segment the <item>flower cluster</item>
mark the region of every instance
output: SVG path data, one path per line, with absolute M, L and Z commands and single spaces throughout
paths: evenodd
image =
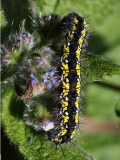
M 10 36 L 6 39 L 4 44 L 2 45 L 1 46 L 1 63 L 2 67 L 6 67 L 10 65 L 12 66 L 16 64 L 17 64 L 18 60 L 19 60 L 20 56 L 26 47 L 28 51 L 32 48 L 34 43 L 33 40 L 33 36 L 29 33 L 27 32 L 23 33 L 19 32 L 19 33 L 8 35 Z
M 47 129 L 49 125 L 53 128 L 54 125 L 52 121 L 50 121 L 50 112 L 48 112 L 48 107 L 44 107 L 49 104 L 44 104 L 44 98 L 47 98 L 46 94 L 49 94 L 49 90 L 53 90 L 60 83 L 60 79 L 56 71 L 56 67 L 53 63 L 53 57 L 55 53 L 54 52 L 51 48 L 50 45 L 36 47 L 35 39 L 34 34 L 31 34 L 26 31 L 25 30 L 24 25 L 24 21 L 22 24 L 19 32 L 14 34 L 10 34 L 3 44 L 1 46 L 1 61 L 3 73 L 6 71 L 5 68 L 9 71 L 7 72 L 12 71 L 11 77 L 12 79 L 12 86 L 14 83 L 14 86 L 17 97 L 23 101 L 26 107 L 23 116 L 26 123 L 28 125 L 32 127 L 37 130 L 47 130 Z M 43 27 L 42 26 L 46 26 L 50 27 L 55 18 L 57 18 L 56 16 L 52 15 L 46 16 L 42 16 L 41 14 L 39 26 L 41 24 L 41 28 Z M 50 98 L 52 102 L 54 102 L 53 98 L 53 94 Z M 41 102 L 39 102 L 40 96 L 41 98 Z

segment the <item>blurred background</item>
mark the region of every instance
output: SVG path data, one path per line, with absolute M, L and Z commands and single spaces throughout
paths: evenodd
M 82 133 L 79 135 L 80 139 L 80 143 L 81 147 L 88 151 L 98 160 L 118 160 L 120 157 L 120 118 L 116 115 L 120 115 L 119 111 L 120 109 L 120 76 L 116 76 L 108 77 L 106 76 L 102 82 L 96 82 L 89 84 L 84 87 L 85 103 L 84 117 L 83 124 Z M 120 16 L 120 0 L 84 0 L 51 0 L 53 1 L 45 0 L 37 0 L 37 13 L 41 12 L 44 14 L 54 13 L 59 14 L 61 18 L 67 14 L 71 12 L 76 12 L 80 14 L 85 17 L 89 25 L 89 29 L 90 35 L 88 40 L 88 44 L 87 51 L 88 51 L 96 55 L 103 55 L 107 59 L 116 64 L 120 65 Z M 19 25 L 22 20 L 26 18 L 26 23 L 25 28 L 33 34 L 33 28 L 31 27 L 31 23 L 29 7 L 34 6 L 34 1 L 26 0 L 2 0 L 1 2 L 3 11 L 4 11 L 6 19 L 8 23 L 6 27 L 2 28 L 1 32 L 2 34 L 1 39 L 2 43 L 7 36 L 8 36 L 11 31 L 14 32 L 19 30 Z M 2 129 L 2 159 L 7 160 L 6 156 L 14 160 L 21 160 L 25 158 L 21 155 L 18 151 L 13 144 L 11 144 L 4 134 Z

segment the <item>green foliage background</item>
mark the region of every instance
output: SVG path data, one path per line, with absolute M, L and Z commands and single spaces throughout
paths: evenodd
M 37 0 L 37 13 L 41 12 L 47 14 L 52 13 L 56 13 L 62 17 L 72 11 L 78 12 L 84 16 L 88 20 L 90 32 L 90 37 L 88 41 L 88 45 L 87 49 L 91 52 L 96 55 L 104 55 L 105 58 L 116 64 L 120 65 L 120 34 L 119 30 L 120 22 L 120 1 L 118 0 L 79 0 L 51 0 L 53 1 L 45 0 Z M 54 145 L 47 142 L 47 139 L 45 144 L 44 142 L 46 138 L 42 133 L 35 133 L 25 126 L 24 122 L 21 121 L 23 109 L 21 102 L 17 103 L 15 97 L 11 102 L 11 97 L 14 97 L 14 92 L 11 88 L 7 88 L 6 94 L 2 96 L 3 100 L 2 104 L 4 113 L 3 111 L 2 117 L 4 120 L 3 122 L 9 123 L 13 129 L 13 133 L 15 127 L 16 133 L 18 130 L 19 136 L 14 134 L 14 138 L 12 132 L 8 130 L 7 126 L 5 126 L 5 130 L 9 133 L 9 138 L 15 142 L 20 151 L 24 152 L 27 157 L 33 157 L 38 151 L 40 159 L 56 159 L 60 156 L 60 159 L 65 159 L 66 154 L 68 156 L 70 152 L 73 154 L 75 149 L 75 155 L 72 157 L 66 157 L 69 159 L 78 159 L 85 156 L 79 155 L 79 151 L 77 151 L 76 146 L 72 148 L 73 151 L 70 151 L 68 145 L 66 150 L 64 154 L 60 150 L 56 150 Z M 103 83 L 95 83 L 84 86 L 85 94 L 86 108 L 84 114 L 98 122 L 103 122 L 105 121 L 119 123 L 119 119 L 115 116 L 115 107 L 117 103 L 120 98 L 120 75 L 116 75 L 111 77 L 105 77 Z M 116 134 L 112 133 L 103 133 L 97 134 L 89 134 L 85 133 L 79 135 L 80 139 L 79 144 L 77 141 L 77 146 L 81 145 L 84 149 L 90 152 L 96 159 L 101 160 L 118 160 L 120 156 L 119 148 L 120 142 L 120 136 Z M 3 0 L 2 3 L 2 9 L 3 9 L 6 21 L 6 23 L 4 19 L 1 26 L 6 26 L 2 28 L 2 41 L 11 31 L 14 32 L 19 30 L 19 25 L 22 19 L 26 19 L 26 30 L 33 32 L 33 28 L 31 26 L 31 21 L 29 17 L 31 13 L 28 11 L 28 7 L 32 7 L 34 12 L 34 1 L 10 0 Z M 33 137 L 33 144 L 30 144 L 28 139 L 26 137 Z M 14 107 L 14 112 L 10 113 L 7 107 L 10 106 L 10 111 L 13 111 Z M 21 141 L 19 146 L 18 139 Z M 57 152 L 56 156 L 54 157 L 55 152 Z M 29 151 L 24 149 L 29 148 Z M 102 85 L 107 83 L 109 85 Z M 13 23 L 11 28 L 12 21 Z M 12 114 L 12 117 L 9 115 Z

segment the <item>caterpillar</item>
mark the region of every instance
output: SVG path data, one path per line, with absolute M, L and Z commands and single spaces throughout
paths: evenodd
M 80 101 L 81 89 L 81 54 L 82 54 L 86 39 L 87 35 L 87 24 L 84 18 L 79 15 L 75 13 L 71 13 L 62 19 L 61 24 L 62 34 L 64 37 L 65 41 L 62 43 L 61 48 L 61 64 L 60 62 L 61 69 L 60 73 L 61 79 L 61 92 L 59 98 L 58 108 L 57 108 L 55 116 L 53 116 L 54 122 L 54 129 L 51 130 L 47 132 L 48 134 L 48 139 L 53 142 L 57 145 L 64 143 L 70 142 L 73 138 L 75 134 L 79 124 Z

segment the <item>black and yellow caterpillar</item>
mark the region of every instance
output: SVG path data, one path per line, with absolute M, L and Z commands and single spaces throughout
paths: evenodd
M 62 19 L 61 24 L 62 34 L 64 37 L 65 41 L 62 43 L 61 48 L 61 81 L 62 83 L 61 88 L 60 99 L 59 103 L 55 120 L 55 128 L 48 132 L 48 136 L 49 140 L 55 143 L 56 145 L 71 141 L 72 138 L 73 140 L 74 134 L 75 134 L 79 124 L 80 99 L 81 91 L 81 55 L 83 52 L 83 47 L 84 47 L 87 35 L 87 24 L 84 18 L 79 15 L 75 13 L 71 13 Z

